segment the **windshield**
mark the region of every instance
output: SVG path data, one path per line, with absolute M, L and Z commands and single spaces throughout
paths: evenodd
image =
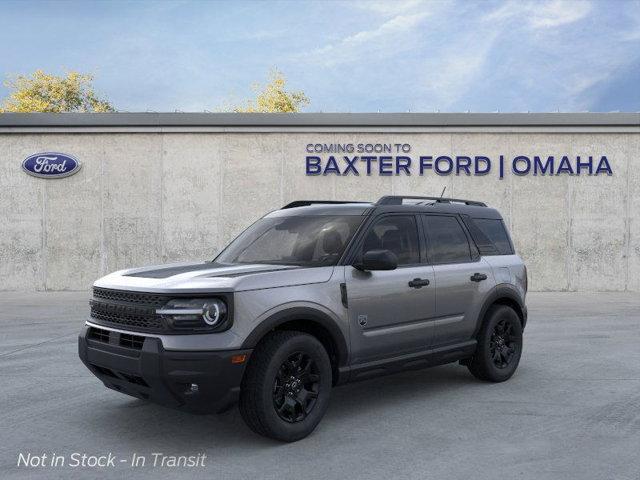
M 364 218 L 360 216 L 317 216 L 299 216 L 263 218 L 251 226 L 238 237 L 215 259 L 215 263 L 230 264 L 243 264 L 252 263 L 309 266 L 329 266 L 337 263 L 349 241 Z

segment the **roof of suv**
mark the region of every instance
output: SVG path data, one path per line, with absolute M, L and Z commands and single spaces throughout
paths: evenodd
M 367 215 L 375 211 L 388 212 L 431 212 L 465 214 L 475 218 L 503 219 L 496 209 L 488 207 L 482 202 L 467 200 L 439 197 L 391 196 L 385 196 L 376 202 L 338 201 L 305 200 L 291 202 L 280 209 L 269 214 L 268 216 L 337 215 Z

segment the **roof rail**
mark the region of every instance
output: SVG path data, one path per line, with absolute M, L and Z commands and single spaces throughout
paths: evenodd
M 354 201 L 347 201 L 325 200 L 296 200 L 285 205 L 280 209 L 286 209 L 313 205 L 320 204 L 340 204 L 361 203 L 368 203 L 370 202 Z
M 472 206 L 476 206 L 487 207 L 485 203 L 477 201 L 461 199 L 442 197 L 413 196 L 412 196 L 383 196 L 375 203 L 378 205 L 402 205 L 404 199 L 421 200 L 429 200 L 438 203 L 461 203 Z

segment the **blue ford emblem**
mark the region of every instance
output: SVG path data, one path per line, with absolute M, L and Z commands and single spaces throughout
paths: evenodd
M 78 171 L 81 167 L 80 161 L 71 156 L 66 154 L 53 152 L 46 152 L 32 155 L 28 157 L 23 161 L 22 166 L 23 170 L 30 175 L 45 178 L 58 178 L 70 176 Z

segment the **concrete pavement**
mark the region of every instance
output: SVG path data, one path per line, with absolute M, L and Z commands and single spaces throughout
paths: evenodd
M 526 330 L 524 354 L 517 374 L 504 384 L 487 384 L 474 380 L 463 366 L 450 365 L 381 378 L 335 388 L 327 415 L 312 436 L 294 444 L 281 444 L 256 436 L 245 427 L 236 408 L 222 415 L 194 416 L 135 400 L 106 389 L 77 359 L 76 337 L 87 311 L 88 293 L 0 293 L 0 478 L 121 478 L 126 474 L 135 478 L 292 479 L 483 479 L 487 478 L 552 479 L 640 479 L 640 293 L 532 293 L 529 297 L 530 321 Z M 206 455 L 205 467 L 151 467 L 153 452 L 168 455 Z M 19 453 L 63 455 L 65 467 L 17 467 Z M 116 455 L 115 467 L 94 468 L 69 466 L 72 454 Z M 134 468 L 118 459 L 129 459 L 135 453 L 148 459 L 145 467 Z

